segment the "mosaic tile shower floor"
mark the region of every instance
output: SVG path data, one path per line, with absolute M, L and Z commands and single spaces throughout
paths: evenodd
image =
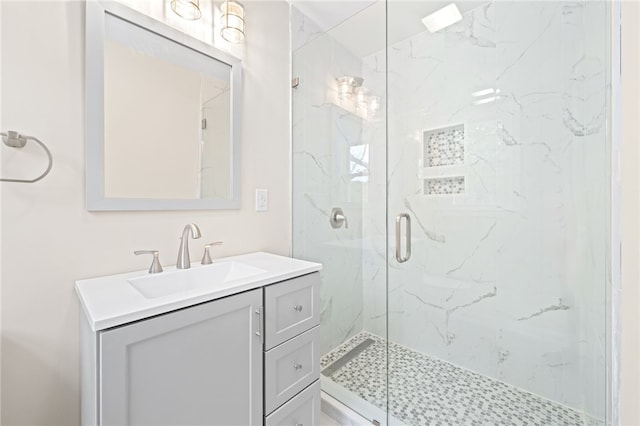
M 462 425 L 483 426 L 487 425 L 584 426 L 581 413 L 492 379 L 458 367 L 454 365 L 390 342 L 389 349 L 389 387 L 391 398 L 389 408 L 391 416 L 409 425 Z M 322 370 L 369 338 L 374 342 L 328 376 L 332 380 L 375 406 L 384 409 L 386 394 L 384 390 L 385 376 L 385 341 L 377 336 L 362 332 L 321 358 Z

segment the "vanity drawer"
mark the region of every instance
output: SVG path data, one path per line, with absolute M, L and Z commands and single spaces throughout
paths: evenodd
M 319 293 L 320 281 L 319 273 L 313 273 L 266 287 L 265 292 L 265 349 L 270 349 L 291 338 L 319 324 L 320 318 Z
M 316 327 L 292 339 L 265 353 L 265 413 L 270 413 L 310 384 L 319 378 L 320 355 L 319 350 L 319 327 Z
M 318 380 L 312 384 L 289 401 L 279 408 L 266 418 L 265 426 L 291 426 L 295 425 L 308 426 L 313 426 L 320 425 L 321 395 L 321 390 L 320 381 Z

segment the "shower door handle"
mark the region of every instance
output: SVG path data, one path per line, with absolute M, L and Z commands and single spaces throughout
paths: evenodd
M 410 215 L 406 213 L 401 213 L 396 216 L 396 249 L 395 253 L 396 259 L 399 263 L 403 263 L 409 260 L 411 253 L 411 222 Z M 406 243 L 406 250 L 404 258 L 401 252 L 401 223 L 403 218 L 406 219 L 405 237 Z

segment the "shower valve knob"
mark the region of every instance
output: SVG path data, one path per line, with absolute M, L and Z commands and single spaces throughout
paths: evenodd
M 349 228 L 348 227 L 348 222 L 346 216 L 341 208 L 333 208 L 330 215 L 329 221 L 332 228 L 335 229 L 342 227 L 344 225 L 345 229 Z

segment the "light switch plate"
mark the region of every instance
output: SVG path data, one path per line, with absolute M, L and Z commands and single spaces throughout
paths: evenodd
M 263 212 L 268 211 L 268 190 L 264 189 L 256 189 L 255 196 L 255 208 L 256 212 Z

